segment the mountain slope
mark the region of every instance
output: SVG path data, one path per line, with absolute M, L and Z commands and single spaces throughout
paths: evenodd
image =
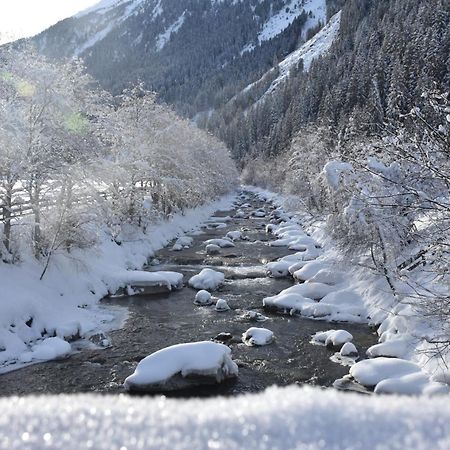
M 164 101 L 174 104 L 179 111 L 191 117 L 197 112 L 219 107 L 250 83 L 258 79 L 274 65 L 274 60 L 281 60 L 303 43 L 309 31 L 325 21 L 327 0 L 114 0 L 104 0 L 95 6 L 55 25 L 33 39 L 42 53 L 54 58 L 79 56 L 84 60 L 90 73 L 106 88 L 115 93 L 119 92 L 130 82 L 141 80 L 150 88 L 156 91 Z

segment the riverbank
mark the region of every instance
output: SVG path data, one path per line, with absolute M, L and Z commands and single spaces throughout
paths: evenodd
M 89 339 L 108 345 L 106 333 L 121 326 L 126 316 L 123 309 L 105 308 L 98 303 L 102 298 L 124 286 L 124 273 L 128 270 L 140 270 L 156 252 L 178 236 L 197 228 L 218 209 L 229 209 L 236 195 L 231 194 L 214 202 L 175 215 L 168 221 L 156 223 L 144 232 L 139 229 L 130 229 L 119 245 L 104 233 L 100 232 L 100 244 L 94 248 L 74 251 L 69 254 L 64 252 L 54 255 L 42 281 L 43 263 L 38 261 L 30 254 L 17 264 L 0 264 L 0 283 L 2 294 L 0 305 L 0 374 L 32 363 L 64 356 L 72 349 L 63 341 L 72 341 L 80 338 Z M 36 351 L 36 347 L 49 337 L 54 338 Z

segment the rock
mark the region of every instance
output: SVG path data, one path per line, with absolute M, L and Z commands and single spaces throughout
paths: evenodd
M 223 332 L 222 332 L 213 338 L 214 341 L 225 342 L 227 342 L 231 340 L 233 337 L 231 333 Z
M 241 317 L 242 320 L 259 322 L 263 322 L 269 319 L 268 318 L 262 314 L 255 311 L 246 311 Z
M 260 328 L 252 327 L 242 334 L 242 339 L 245 344 L 249 346 L 261 346 L 270 344 L 273 340 L 273 332 L 265 328 Z
M 219 312 L 224 312 L 230 310 L 230 308 L 226 300 L 222 299 L 218 299 L 216 303 L 215 310 Z
M 209 255 L 215 255 L 220 254 L 221 249 L 222 248 L 217 245 L 213 244 L 208 244 L 206 247 L 206 253 Z
M 213 301 L 211 295 L 208 291 L 204 290 L 199 290 L 201 291 L 198 291 L 195 297 L 194 304 L 200 306 L 209 306 L 213 304 Z
M 238 367 L 231 357 L 231 349 L 223 344 L 208 341 L 174 345 L 158 351 L 148 356 L 139 362 L 134 373 L 125 380 L 124 386 L 127 391 L 153 392 L 165 392 L 191 388 L 203 385 L 212 385 L 219 384 L 226 380 L 236 378 L 238 374 Z
M 358 356 L 358 352 L 354 344 L 350 342 L 346 342 L 342 347 L 340 351 L 340 355 L 342 356 L 346 356 L 351 357 Z

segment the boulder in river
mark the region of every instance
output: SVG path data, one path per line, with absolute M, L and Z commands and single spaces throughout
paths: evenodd
M 236 378 L 238 374 L 238 367 L 232 359 L 230 348 L 220 343 L 208 341 L 180 344 L 165 348 L 150 355 L 140 361 L 134 373 L 127 378 L 124 383 L 125 389 L 129 391 L 152 392 L 164 392 L 191 388 L 198 386 L 219 384 L 228 379 Z

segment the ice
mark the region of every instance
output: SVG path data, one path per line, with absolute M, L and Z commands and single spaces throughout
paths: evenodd
M 247 331 L 242 334 L 242 339 L 245 344 L 249 346 L 262 346 L 267 345 L 271 343 L 273 339 L 273 332 L 265 328 L 250 327 Z
M 189 285 L 195 289 L 204 290 L 215 290 L 223 283 L 225 278 L 223 273 L 207 268 L 205 268 L 198 274 L 192 277 L 189 281 Z
M 230 308 L 226 300 L 222 299 L 218 299 L 215 306 L 215 310 L 219 312 L 224 312 L 230 310 Z
M 64 340 L 58 337 L 50 337 L 32 346 L 31 351 L 23 352 L 19 357 L 20 362 L 30 362 L 33 360 L 39 360 L 46 361 L 65 356 L 71 352 L 71 345 Z
M 214 378 L 218 384 L 228 378 L 236 377 L 238 374 L 238 368 L 231 358 L 231 349 L 223 344 L 207 341 L 202 342 L 188 343 L 174 345 L 158 351 L 148 356 L 139 362 L 134 373 L 125 380 L 124 385 L 125 389 L 130 390 L 146 390 L 158 386 L 164 389 L 164 385 L 169 386 L 170 379 L 179 373 L 183 378 L 190 376 L 198 376 Z
M 420 373 L 421 371 L 420 367 L 416 364 L 410 361 L 396 358 L 389 358 L 381 357 L 379 358 L 364 360 L 357 363 L 350 369 L 350 375 L 357 381 L 363 385 L 371 387 L 371 386 L 375 386 L 383 380 L 400 377 L 414 373 Z

